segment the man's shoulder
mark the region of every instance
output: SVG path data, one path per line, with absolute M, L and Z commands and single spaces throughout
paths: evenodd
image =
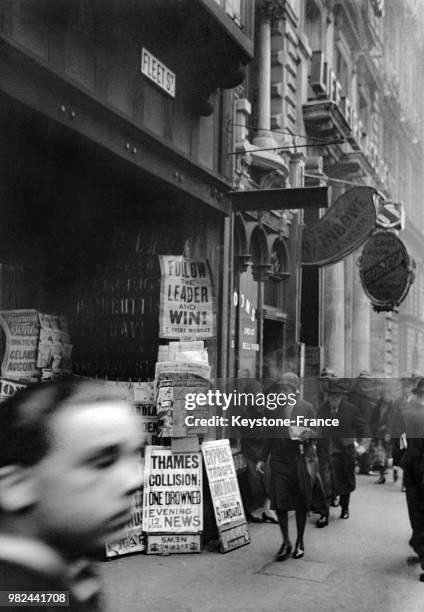
M 310 413 L 314 413 L 315 412 L 312 404 L 301 398 L 298 398 L 294 407 L 295 410 L 303 415 Z
M 33 590 L 41 591 L 54 590 L 64 590 L 65 586 L 61 579 L 55 576 L 50 576 L 43 573 L 27 567 L 16 562 L 0 559 L 0 590 L 24 590 L 28 591 Z
M 340 412 L 347 413 L 345 414 L 350 414 L 359 413 L 358 408 L 355 403 L 352 402 L 348 400 L 343 399 L 340 406 Z

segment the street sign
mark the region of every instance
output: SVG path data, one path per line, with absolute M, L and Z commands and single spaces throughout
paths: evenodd
M 395 234 L 385 230 L 376 232 L 366 243 L 359 261 L 361 282 L 364 290 L 377 312 L 384 311 L 391 311 L 401 304 L 405 298 L 414 279 L 414 273 L 415 263 L 408 253 L 405 245 Z

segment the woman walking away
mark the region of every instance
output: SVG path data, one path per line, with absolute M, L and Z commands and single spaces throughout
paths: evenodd
M 289 427 L 277 427 L 273 429 L 268 428 L 261 459 L 257 464 L 257 471 L 263 472 L 266 459 L 270 456 L 271 478 L 271 505 L 276 511 L 283 541 L 275 559 L 282 562 L 289 557 L 292 551 L 292 545 L 289 537 L 288 520 L 288 512 L 295 509 L 296 517 L 297 538 L 292 557 L 299 560 L 304 554 L 304 534 L 307 516 L 310 506 L 310 500 L 313 480 L 305 477 L 306 472 L 298 468 L 305 465 L 305 456 L 309 457 L 315 446 L 310 442 L 315 433 L 308 428 L 303 428 L 301 432 L 297 432 L 297 440 L 291 438 Z M 273 392 L 284 394 L 290 399 L 285 406 L 281 406 L 273 412 L 273 417 L 295 419 L 299 417 L 314 418 L 313 406 L 299 398 L 300 380 L 296 374 L 288 372 L 276 383 L 267 389 L 267 393 Z M 305 496 L 305 484 L 311 487 Z

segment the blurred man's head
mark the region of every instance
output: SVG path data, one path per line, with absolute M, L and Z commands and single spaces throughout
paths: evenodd
M 332 410 L 338 409 L 342 401 L 344 395 L 348 393 L 348 384 L 342 379 L 338 379 L 334 377 L 329 380 L 327 391 L 327 400 Z
M 281 392 L 287 394 L 291 393 L 296 395 L 300 393 L 300 380 L 298 376 L 293 372 L 287 372 L 280 378 L 280 386 Z
M 415 386 L 418 377 L 414 376 L 413 374 L 403 373 L 400 377 L 403 395 L 408 396 L 411 394 L 412 390 Z
M 0 530 L 12 532 L 45 541 L 69 557 L 79 556 L 117 537 L 129 519 L 132 495 L 141 484 L 139 450 L 141 444 L 139 429 L 127 403 L 108 390 L 99 382 L 70 380 L 65 382 L 45 383 L 28 388 L 1 405 L 0 416 Z

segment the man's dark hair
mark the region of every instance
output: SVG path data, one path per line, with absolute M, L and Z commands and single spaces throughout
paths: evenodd
M 13 464 L 17 464 L 29 466 L 37 463 L 48 453 L 52 438 L 49 425 L 51 417 L 59 411 L 73 405 L 105 401 L 114 401 L 121 399 L 112 390 L 106 389 L 104 383 L 74 378 L 61 381 L 33 384 L 0 404 L 0 467 Z

